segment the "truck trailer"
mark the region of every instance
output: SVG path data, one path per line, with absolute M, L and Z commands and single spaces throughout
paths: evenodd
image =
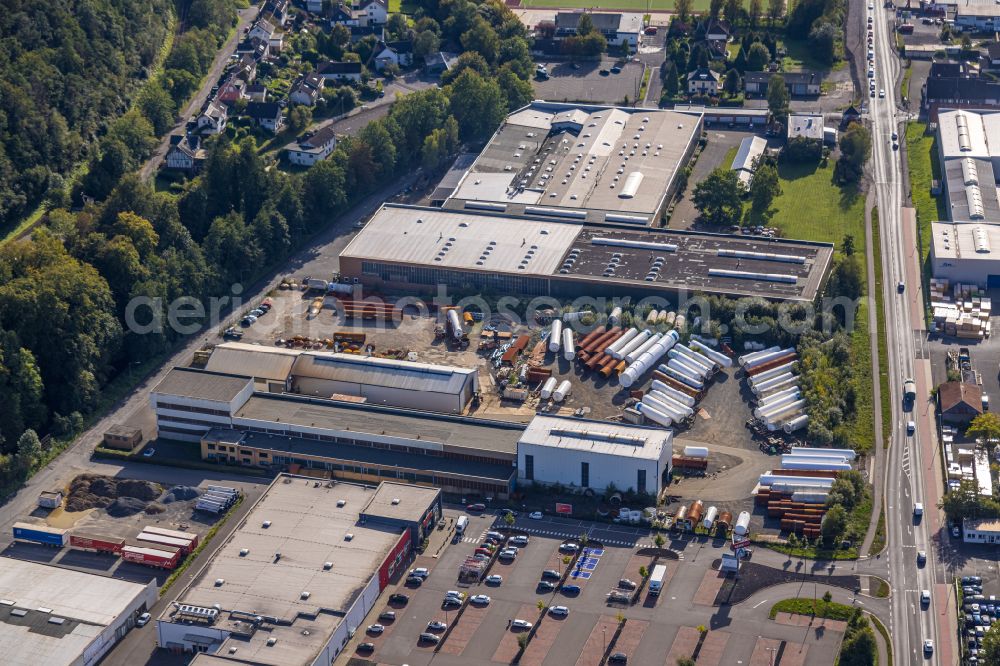
M 166 529 L 154 526 L 145 526 L 142 531 L 151 534 L 156 534 L 169 537 L 183 539 L 192 542 L 192 546 L 197 547 L 198 543 L 198 535 L 194 533 Z
M 180 550 L 171 551 L 135 546 L 124 546 L 121 551 L 122 559 L 126 561 L 165 569 L 175 569 L 180 559 Z
M 154 534 L 144 531 L 137 536 L 137 540 L 160 546 L 167 546 L 179 549 L 183 555 L 188 555 L 193 551 L 194 547 L 193 542 L 187 539 L 182 538 L 170 537 L 158 534 Z
M 649 582 L 649 593 L 653 596 L 658 596 L 662 590 L 664 580 L 666 576 L 666 565 L 659 564 L 654 567 Z
M 125 542 L 124 538 L 79 534 L 70 534 L 69 539 L 69 546 L 74 549 L 99 553 L 107 553 L 116 555 L 120 555 Z
M 68 531 L 64 529 L 51 528 L 46 526 L 23 523 L 18 522 L 13 525 L 13 536 L 15 540 L 24 541 L 61 548 L 67 544 Z

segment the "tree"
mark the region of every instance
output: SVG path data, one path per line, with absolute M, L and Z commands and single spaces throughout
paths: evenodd
M 713 21 L 719 18 L 720 12 L 722 11 L 725 0 L 710 0 L 709 12 L 709 16 Z
M 815 23 L 809 32 L 808 41 L 811 53 L 819 60 L 827 65 L 831 65 L 837 60 L 837 45 L 841 37 L 842 31 L 832 22 L 825 20 L 820 20 Z
M 773 26 L 777 19 L 783 15 L 785 10 L 785 0 L 768 0 L 768 8 L 767 13 L 769 24 Z
M 428 56 L 440 50 L 440 40 L 437 34 L 430 30 L 426 30 L 416 34 L 413 44 L 414 57 L 424 59 Z
M 724 0 L 724 14 L 726 19 L 735 27 L 735 25 L 739 19 L 741 11 L 741 0 Z
M 520 77 L 510 69 L 508 63 L 501 67 L 496 76 L 497 82 L 506 99 L 506 108 L 508 112 L 524 107 L 534 98 L 534 92 L 531 83 L 524 78 Z
M 37 434 L 34 430 L 28 428 L 19 438 L 17 442 L 17 456 L 20 466 L 25 469 L 29 469 L 35 462 L 41 454 L 41 443 Z
M 961 47 L 963 51 L 968 51 L 972 49 L 972 43 L 971 39 L 968 34 L 963 34 L 961 40 Z
M 668 60 L 664 65 L 663 83 L 665 94 L 671 98 L 676 97 L 679 91 L 679 84 L 678 71 L 674 62 Z
M 765 45 L 759 42 L 754 42 L 749 48 L 747 52 L 747 71 L 763 71 L 770 61 L 770 53 Z
M 827 547 L 832 547 L 840 538 L 844 534 L 847 524 L 847 514 L 845 508 L 839 505 L 829 507 L 821 525 L 821 534 L 824 542 Z
M 829 604 L 832 600 L 832 595 L 830 591 L 829 590 L 824 593 L 822 600 L 823 602 Z
M 842 242 L 841 250 L 845 256 L 849 257 L 854 255 L 855 251 L 855 241 L 853 235 L 848 234 L 843 237 Z
M 312 111 L 310 107 L 302 105 L 296 105 L 288 112 L 288 129 L 292 134 L 297 135 L 306 129 L 310 124 L 312 120 Z
M 773 163 L 758 164 L 752 180 L 750 190 L 751 202 L 750 217 L 756 224 L 767 224 L 774 212 L 771 207 L 774 199 L 781 194 L 778 172 Z
M 978 494 L 978 487 L 974 481 L 964 480 L 959 482 L 958 487 L 950 490 L 941 501 L 941 507 L 945 512 L 950 522 L 959 523 L 965 518 L 983 518 L 995 516 L 994 507 L 984 506 L 980 501 Z
M 662 548 L 666 541 L 662 534 L 658 533 L 657 532 L 654 542 L 657 548 Z
M 641 578 L 645 579 L 649 574 L 648 569 L 644 566 L 640 566 L 638 571 Z
M 740 89 L 740 77 L 738 72 L 734 69 L 730 69 L 725 76 L 723 88 L 724 88 L 725 92 L 731 96 L 737 95 Z
M 688 657 L 679 657 L 676 661 L 676 666 L 697 666 L 696 662 L 692 658 Z
M 975 439 L 982 439 L 986 441 L 1000 439 L 1000 417 L 994 412 L 987 411 L 977 416 L 971 421 L 966 430 L 966 436 Z
M 540 611 L 542 611 L 546 606 L 546 604 L 544 600 L 540 599 L 536 601 L 536 608 Z
M 403 13 L 394 13 L 389 15 L 385 28 L 387 34 L 386 41 L 399 41 L 405 39 L 409 31 L 408 19 Z
M 876 666 L 878 662 L 878 656 L 877 647 L 872 627 L 865 627 L 859 630 L 849 632 L 843 642 L 839 658 L 839 666 Z
M 995 623 L 988 629 L 983 637 L 979 655 L 980 659 L 980 663 L 992 665 L 1000 664 L 1000 623 Z
M 693 192 L 692 200 L 702 216 L 707 223 L 717 225 L 732 225 L 737 223 L 742 215 L 741 187 L 735 171 L 725 167 L 721 167 L 714 170 L 701 182 L 696 185 Z
M 836 181 L 842 184 L 855 183 L 861 179 L 865 163 L 870 156 L 872 147 L 872 142 L 869 130 L 860 123 L 851 123 L 847 130 L 841 135 L 839 143 L 840 153 L 835 169 L 834 176 Z
M 496 129 L 506 115 L 506 100 L 495 79 L 485 79 L 472 70 L 466 70 L 450 85 L 448 93 L 451 100 L 451 112 L 458 122 L 461 138 L 466 140 L 483 138 Z
M 768 108 L 777 121 L 784 125 L 787 120 L 789 110 L 790 96 L 783 77 L 779 74 L 774 74 L 769 78 L 767 95 L 768 97 Z
M 513 526 L 516 521 L 513 514 L 509 512 L 504 514 L 503 519 L 505 524 L 509 527 Z
M 762 0 L 750 0 L 748 12 L 749 24 L 751 28 L 757 28 L 762 12 Z
M 680 21 L 686 23 L 692 11 L 693 5 L 693 0 L 675 0 L 675 11 Z
M 461 43 L 465 50 L 477 52 L 491 65 L 496 64 L 500 46 L 500 40 L 496 32 L 488 22 L 481 17 L 477 17 L 470 29 L 461 35 Z
M 589 13 L 583 12 L 579 18 L 576 30 L 577 35 L 583 37 L 598 31 L 594 25 L 592 17 Z

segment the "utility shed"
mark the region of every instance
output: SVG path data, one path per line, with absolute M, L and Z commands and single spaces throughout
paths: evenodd
M 363 397 L 370 404 L 399 407 L 457 414 L 463 413 L 474 394 L 479 391 L 478 370 L 451 366 L 436 365 L 346 354 L 321 354 L 303 353 L 293 364 L 291 372 L 292 392 L 321 397 L 330 397 L 337 394 Z
M 941 384 L 938 390 L 938 398 L 942 421 L 966 423 L 982 413 L 982 390 L 976 385 L 958 381 L 951 381 Z
M 523 482 L 570 485 L 602 491 L 612 484 L 619 489 L 632 489 L 642 493 L 657 493 L 665 479 L 669 479 L 672 451 L 672 432 L 664 429 L 634 426 L 617 423 L 545 416 L 538 415 L 532 420 L 518 441 L 518 479 Z

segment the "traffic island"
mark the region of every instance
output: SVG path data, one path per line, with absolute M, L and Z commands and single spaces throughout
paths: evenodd
M 765 588 L 786 583 L 803 582 L 813 582 L 845 589 L 855 592 L 861 590 L 861 577 L 856 575 L 816 575 L 775 568 L 750 562 L 746 562 L 741 565 L 739 575 L 728 575 L 723 581 L 714 602 L 714 606 L 733 605 L 743 602 L 759 591 Z M 722 564 L 720 559 L 712 564 L 714 570 Z

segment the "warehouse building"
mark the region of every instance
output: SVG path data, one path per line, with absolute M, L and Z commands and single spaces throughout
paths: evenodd
M 1000 286 L 1000 225 L 940 222 L 933 222 L 932 226 L 931 264 L 934 277 L 948 280 L 952 283 L 971 284 L 989 287 Z
M 749 190 L 754 172 L 760 158 L 764 153 L 767 147 L 767 141 L 763 137 L 751 136 L 743 139 L 731 166 L 731 169 L 737 172 L 737 176 L 744 189 Z
M 523 483 L 559 484 L 602 492 L 610 485 L 623 490 L 632 489 L 640 493 L 657 494 L 660 488 L 669 481 L 672 456 L 672 432 L 661 428 L 648 428 L 615 423 L 543 416 L 535 417 L 525 430 L 518 443 L 518 480 Z
M 692 292 L 812 302 L 821 287 L 830 265 L 833 248 L 831 244 L 660 229 L 629 229 L 618 226 L 584 225 L 581 221 L 554 219 L 544 221 L 495 212 L 443 209 L 385 204 L 340 254 L 341 275 L 355 278 L 369 288 L 435 294 L 440 285 L 459 290 L 493 291 L 497 293 L 558 296 L 651 295 L 669 297 Z
M 661 212 L 676 188 L 677 176 L 692 155 L 701 133 L 701 114 L 666 110 L 555 103 L 536 101 L 508 116 L 462 179 L 444 206 L 456 210 L 484 210 L 544 220 L 561 219 L 645 226 L 660 218 Z
M 214 427 L 230 427 L 232 414 L 249 399 L 255 389 L 254 380 L 250 377 L 184 368 L 172 368 L 150 394 L 151 406 L 156 418 L 159 436 L 166 439 L 193 442 L 199 442 L 202 436 Z
M 215 346 L 205 366 L 206 370 L 224 374 L 250 376 L 255 380 L 258 389 L 279 392 L 287 391 L 290 385 L 289 378 L 293 365 L 301 352 L 298 350 L 237 342 L 227 342 Z
M 413 533 L 423 536 L 441 513 L 440 490 L 383 483 L 379 488 L 346 483 L 318 483 L 309 478 L 279 475 L 243 521 L 193 581 L 156 621 L 158 646 L 175 652 L 200 653 L 191 664 L 226 663 L 266 666 L 327 666 L 332 663 L 374 606 L 391 577 L 406 567 L 417 544 Z
M 90 666 L 96 663 L 135 626 L 136 619 L 156 602 L 158 597 L 155 581 L 141 584 L 23 560 L 5 558 L 0 566 L 0 649 L 6 666 Z
M 996 519 L 983 519 L 963 518 L 963 539 L 965 543 L 984 544 L 1000 544 L 1000 520 Z

